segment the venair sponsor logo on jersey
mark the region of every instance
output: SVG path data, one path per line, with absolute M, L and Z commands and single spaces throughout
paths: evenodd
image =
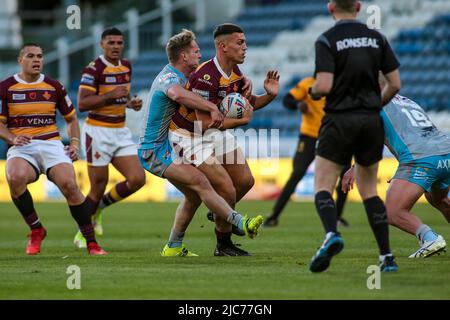
M 26 100 L 26 94 L 13 94 L 12 97 L 13 100 L 19 101 Z
M 54 117 L 46 116 L 36 116 L 24 117 L 20 116 L 18 117 L 11 117 L 8 126 L 13 128 L 16 127 L 40 127 L 47 126 L 55 124 L 55 119 Z
M 351 48 L 360 48 L 369 47 L 378 49 L 379 47 L 377 43 L 377 39 L 373 38 L 363 37 L 359 37 L 361 38 L 347 38 L 336 42 L 337 51 L 339 51 Z

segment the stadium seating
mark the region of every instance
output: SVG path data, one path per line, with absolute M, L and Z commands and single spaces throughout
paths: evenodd
M 450 14 L 446 14 L 435 17 L 432 21 L 422 28 L 403 30 L 400 32 L 394 42 L 394 48 L 402 64 L 401 71 L 403 86 L 402 93 L 420 103 L 425 109 L 430 110 L 439 111 L 446 110 L 450 112 Z

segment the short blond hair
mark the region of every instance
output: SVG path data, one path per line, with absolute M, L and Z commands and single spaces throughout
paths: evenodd
M 183 28 L 181 32 L 171 37 L 168 42 L 166 46 L 166 51 L 169 62 L 173 63 L 178 61 L 181 52 L 191 46 L 192 41 L 196 40 L 195 33 L 190 30 Z

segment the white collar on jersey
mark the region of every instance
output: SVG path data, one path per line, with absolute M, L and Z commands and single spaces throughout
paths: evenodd
M 231 77 L 231 75 L 229 76 L 224 72 L 220 65 L 218 61 L 217 56 L 216 55 L 213 60 L 213 61 L 215 65 L 218 70 L 226 80 L 229 80 Z
M 107 60 L 104 56 L 105 55 L 100 55 L 99 57 L 104 64 L 109 67 L 118 67 L 122 66 L 121 61 L 121 59 L 119 59 L 119 64 L 117 66 L 113 64 L 108 61 Z
M 43 81 L 45 77 L 45 75 L 44 74 L 40 74 L 40 76 L 37 81 L 33 82 L 27 82 L 19 77 L 19 74 L 15 74 L 14 77 L 16 81 L 22 84 L 26 84 L 31 85 L 39 83 Z

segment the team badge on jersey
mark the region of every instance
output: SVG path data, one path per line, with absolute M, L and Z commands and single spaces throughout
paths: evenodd
M 49 100 L 51 97 L 51 93 L 50 95 L 48 91 L 46 91 L 43 95 L 43 97 L 47 100 Z

